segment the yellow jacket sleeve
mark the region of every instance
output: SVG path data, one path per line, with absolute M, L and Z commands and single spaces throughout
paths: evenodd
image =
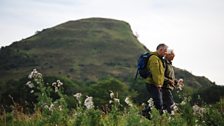
M 150 82 L 154 84 L 158 87 L 162 87 L 164 80 L 164 70 L 163 63 L 160 58 L 155 55 L 152 55 L 149 59 L 147 66 L 147 67 L 150 71 L 152 75 L 150 80 L 153 82 Z

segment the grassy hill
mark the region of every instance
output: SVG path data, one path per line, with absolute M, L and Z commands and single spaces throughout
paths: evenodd
M 63 76 L 76 80 L 96 80 L 99 78 L 106 76 L 116 76 L 121 78 L 125 78 L 134 76 L 136 57 L 144 50 L 142 45 L 138 41 L 131 31 L 129 24 L 122 21 L 96 18 L 84 19 L 76 21 L 70 21 L 48 29 L 45 29 L 35 35 L 23 40 L 14 43 L 8 47 L 2 48 L 0 52 L 0 58 L 4 60 L 0 60 L 0 68 L 1 80 L 10 79 L 13 77 L 18 78 L 27 75 L 34 67 L 46 75 Z
M 134 77 L 136 70 L 136 61 L 139 55 L 145 51 L 142 44 L 137 40 L 136 36 L 134 36 L 129 24 L 123 21 L 99 18 L 91 18 L 87 19 L 83 19 L 75 21 L 69 21 L 51 28 L 46 29 L 39 31 L 34 35 L 30 37 L 14 43 L 9 46 L 0 48 L 0 84 L 3 85 L 7 81 L 12 79 L 17 80 L 26 76 L 34 68 L 35 68 L 46 76 L 58 76 L 67 78 L 73 80 L 89 81 L 94 81 L 108 76 L 112 76 L 125 81 Z M 212 85 L 211 81 L 204 77 L 197 77 L 186 71 L 176 68 L 177 76 L 186 80 L 186 85 L 196 87 L 200 87 Z

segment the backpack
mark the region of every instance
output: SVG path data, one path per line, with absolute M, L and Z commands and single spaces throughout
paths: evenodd
M 151 76 L 151 72 L 147 69 L 147 65 L 149 58 L 152 54 L 150 52 L 146 52 L 142 54 L 141 54 L 139 58 L 138 57 L 137 66 L 137 70 L 136 74 L 135 79 L 137 78 L 138 74 L 143 78 L 147 78 L 147 77 Z

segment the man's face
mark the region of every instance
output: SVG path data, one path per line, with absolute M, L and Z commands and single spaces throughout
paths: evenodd
M 166 54 L 165 57 L 167 60 L 172 61 L 173 60 L 175 56 L 174 53 L 168 53 L 170 54 Z
M 160 48 L 159 51 L 159 55 L 163 57 L 163 55 L 164 57 L 167 52 L 167 48 Z

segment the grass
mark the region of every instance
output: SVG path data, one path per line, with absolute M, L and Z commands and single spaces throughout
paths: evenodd
M 133 103 L 130 99 L 126 100 L 118 95 L 118 93 L 112 91 L 115 86 L 111 86 L 111 90 L 106 98 L 110 104 L 103 104 L 103 108 L 99 106 L 95 106 L 92 100 L 98 98 L 96 97 L 86 96 L 80 93 L 75 95 L 71 100 L 74 107 L 69 107 L 70 103 L 66 100 L 68 96 L 62 92 L 65 85 L 59 80 L 56 81 L 51 85 L 44 83 L 42 74 L 35 70 L 33 70 L 29 76 L 29 83 L 34 86 L 30 86 L 26 85 L 27 90 L 34 90 L 33 94 L 29 92 L 27 95 L 32 95 L 36 96 L 38 100 L 35 104 L 34 112 L 25 113 L 25 108 L 21 107 L 19 104 L 15 103 L 13 98 L 11 97 L 13 104 L 11 112 L 6 112 L 4 108 L 1 105 L 0 112 L 0 125 L 9 126 L 40 126 L 44 125 L 51 126 L 116 126 L 139 126 L 137 125 L 146 126 L 171 126 L 175 125 L 179 126 L 198 125 L 206 126 L 207 125 L 223 125 L 224 123 L 222 119 L 224 116 L 223 109 L 224 101 L 222 98 L 217 104 L 213 105 L 204 105 L 195 107 L 190 104 L 191 98 L 186 98 L 183 94 L 179 97 L 185 102 L 178 105 L 179 110 L 176 110 L 174 115 L 171 115 L 165 112 L 161 116 L 158 111 L 152 106 L 151 109 L 151 119 L 149 120 L 140 114 L 142 107 Z M 108 86 L 104 84 L 106 84 L 112 80 L 106 80 L 100 85 Z M 58 94 L 58 98 L 56 99 L 52 97 L 52 93 Z M 103 88 L 97 88 L 100 89 L 97 93 L 104 92 Z M 114 84 L 122 82 L 116 82 L 113 80 L 112 81 Z M 68 80 L 67 83 L 71 83 Z M 117 89 L 123 89 L 121 87 Z

